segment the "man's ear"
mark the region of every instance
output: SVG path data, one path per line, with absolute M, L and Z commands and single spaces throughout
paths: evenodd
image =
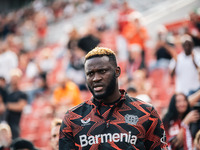
M 120 76 L 121 72 L 121 68 L 118 66 L 116 69 L 115 77 L 118 78 Z

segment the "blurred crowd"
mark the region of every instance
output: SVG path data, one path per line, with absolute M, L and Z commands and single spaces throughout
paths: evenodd
M 97 7 L 105 6 L 106 1 L 100 0 L 72 0 L 48 1 L 36 0 L 28 6 L 16 11 L 5 14 L 0 14 L 0 123 L 0 150 L 12 147 L 16 149 L 26 148 L 31 149 L 58 150 L 58 133 L 61 120 L 68 109 L 86 100 L 90 99 L 91 95 L 87 88 L 85 81 L 84 66 L 84 58 L 85 54 L 96 46 L 101 46 L 110 48 L 115 51 L 117 57 L 118 63 L 122 70 L 119 82 L 121 88 L 125 89 L 129 95 L 145 101 L 152 104 L 156 109 L 162 118 L 165 128 L 167 141 L 171 149 L 181 149 L 188 150 L 192 149 L 200 150 L 200 7 L 193 12 L 189 12 L 188 17 L 173 23 L 157 26 L 156 39 L 152 39 L 148 33 L 147 27 L 145 25 L 145 17 L 126 1 L 111 0 L 108 10 L 117 12 L 118 16 L 114 26 L 110 26 L 106 21 L 105 16 L 94 16 L 88 15 L 88 19 L 85 27 L 80 29 L 74 26 L 66 34 L 66 41 L 64 43 L 46 43 L 49 26 L 63 20 L 71 19 L 79 14 L 86 14 Z M 28 147 L 17 147 L 17 145 L 28 145 Z M 153 41 L 153 44 L 149 45 L 148 41 Z M 16 144 L 21 142 L 27 144 Z

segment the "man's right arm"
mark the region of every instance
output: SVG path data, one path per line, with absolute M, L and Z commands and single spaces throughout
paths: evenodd
M 176 65 L 177 61 L 175 59 L 171 59 L 169 66 L 170 75 L 173 77 L 175 75 Z
M 67 113 L 64 118 L 60 129 L 59 145 L 59 150 L 66 150 L 71 149 L 69 150 L 75 149 L 74 137 L 73 136 L 72 129 L 70 124 L 69 113 Z

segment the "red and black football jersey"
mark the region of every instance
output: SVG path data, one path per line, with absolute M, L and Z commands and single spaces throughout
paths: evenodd
M 119 100 L 112 104 L 106 104 L 93 98 L 75 107 L 67 112 L 63 120 L 60 131 L 59 148 L 61 150 L 70 150 L 72 149 L 89 150 L 103 149 L 106 150 L 163 150 L 167 149 L 166 138 L 163 124 L 159 116 L 153 106 L 140 100 L 130 97 L 126 94 L 124 90 L 120 90 L 121 96 Z

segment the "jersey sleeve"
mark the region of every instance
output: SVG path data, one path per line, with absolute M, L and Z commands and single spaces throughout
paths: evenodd
M 71 126 L 70 122 L 69 113 L 68 111 L 65 115 L 63 120 L 62 123 L 60 130 L 59 143 L 59 150 L 66 150 L 70 149 L 71 150 L 75 149 L 75 147 L 73 135 Z
M 152 109 L 148 122 L 149 120 L 149 128 L 147 129 L 145 141 L 145 145 L 146 149 L 151 150 L 166 150 L 169 148 L 167 148 L 168 146 L 166 142 L 166 137 L 165 133 L 164 126 L 161 119 L 160 118 L 156 110 L 152 107 Z

